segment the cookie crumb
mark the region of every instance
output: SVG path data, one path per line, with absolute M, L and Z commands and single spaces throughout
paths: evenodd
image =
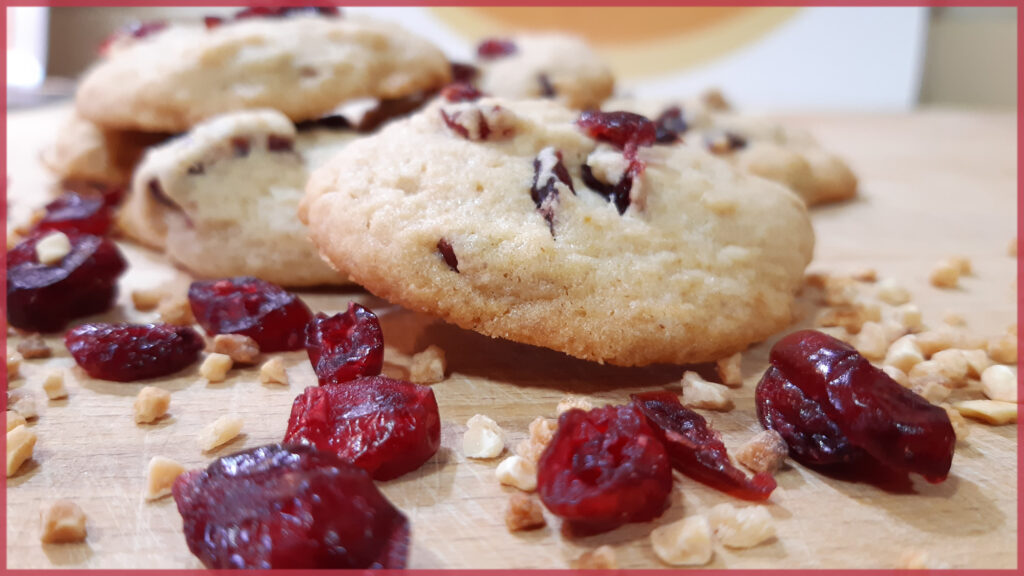
M 773 430 L 763 430 L 742 445 L 735 454 L 737 461 L 755 473 L 767 473 L 772 474 L 782 466 L 788 454 L 788 447 L 780 434 Z
M 960 270 L 958 266 L 949 260 L 943 260 L 936 264 L 930 273 L 929 280 L 933 286 L 941 288 L 954 288 L 958 286 L 960 274 Z
M 969 400 L 955 403 L 951 406 L 963 416 L 994 425 L 1000 425 L 1017 422 L 1017 404 L 993 400 Z
M 537 471 L 534 463 L 518 455 L 514 455 L 508 457 L 499 464 L 495 472 L 499 482 L 503 485 L 511 486 L 525 492 L 532 492 L 536 490 L 537 484 Z
M 52 356 L 52 349 L 46 343 L 40 334 L 34 333 L 25 337 L 16 347 L 17 351 L 23 359 L 31 359 L 48 358 Z
M 45 543 L 65 543 L 82 542 L 87 538 L 86 521 L 86 516 L 80 507 L 70 500 L 61 499 L 54 502 L 41 512 L 41 541 Z
M 166 414 L 168 410 L 171 399 L 171 395 L 168 391 L 152 386 L 146 386 L 140 390 L 133 405 L 133 409 L 135 422 L 140 424 L 153 422 Z
M 981 376 L 982 390 L 983 394 L 991 400 L 996 400 L 1015 403 L 1018 401 L 1017 378 L 1016 373 L 1006 365 L 996 364 L 985 369 Z
M 546 523 L 540 503 L 532 497 L 520 492 L 515 492 L 510 498 L 505 518 L 507 528 L 510 532 L 514 532 L 538 529 L 544 527 Z
M 260 349 L 258 343 L 252 338 L 248 336 L 236 334 L 219 334 L 214 337 L 209 349 L 211 352 L 228 356 L 234 364 L 247 365 L 255 364 L 260 354 Z
M 286 369 L 283 360 L 279 357 L 275 356 L 261 365 L 259 372 L 259 378 L 262 384 L 278 384 L 288 386 L 289 381 Z
M 148 464 L 146 474 L 146 489 L 144 494 L 145 500 L 153 500 L 161 498 L 170 494 L 175 479 L 185 471 L 185 467 L 177 461 L 161 456 L 154 456 Z
M 713 506 L 708 515 L 708 519 L 717 539 L 726 547 L 741 549 L 755 547 L 777 536 L 774 522 L 767 508 L 760 506 L 748 506 L 736 509 L 732 504 L 725 503 Z
M 26 425 L 27 423 L 26 419 L 20 414 L 13 410 L 6 410 L 6 432 L 9 432 L 17 426 Z
M 196 322 L 189 302 L 187 298 L 165 298 L 158 305 L 157 312 L 161 321 L 165 323 L 177 326 L 190 326 Z
M 37 439 L 36 434 L 28 429 L 25 425 L 20 425 L 7 432 L 6 437 L 7 477 L 15 475 L 24 462 L 32 458 L 33 452 Z
M 49 400 L 56 400 L 68 397 L 68 392 L 65 386 L 64 372 L 60 370 L 53 370 L 46 375 L 42 383 L 42 387 Z
M 208 354 L 200 366 L 199 371 L 201 376 L 211 383 L 222 382 L 226 379 L 227 374 L 233 366 L 233 362 L 230 356 L 220 353 L 215 352 Z
M 560 400 L 556 408 L 556 414 L 560 416 L 563 413 L 571 409 L 579 409 L 585 411 L 589 411 L 593 409 L 593 404 L 586 398 L 573 395 L 569 395 Z
M 205 452 L 210 451 L 233 440 L 240 432 L 245 421 L 239 416 L 233 415 L 223 415 L 200 431 L 198 438 L 198 443 L 201 449 Z
M 710 526 L 706 518 L 702 515 L 695 515 L 676 522 L 655 528 L 650 534 L 650 539 L 654 552 L 661 561 L 672 566 L 696 566 L 708 564 L 712 559 L 713 551 Z
M 530 424 L 528 428 L 529 432 L 529 438 L 520 442 L 515 449 L 517 454 L 533 463 L 537 463 L 541 455 L 553 436 L 557 428 L 557 421 L 542 417 L 537 417 Z
M 156 310 L 166 295 L 161 289 L 149 288 L 151 289 L 138 289 L 131 292 L 131 297 L 134 308 L 139 311 L 146 312 Z
M 682 381 L 682 403 L 687 406 L 696 408 L 719 411 L 728 411 L 733 409 L 733 403 L 727 387 L 704 380 L 698 373 L 691 371 L 685 371 Z
M 446 356 L 443 349 L 435 345 L 431 345 L 422 351 L 413 355 L 410 365 L 410 380 L 415 383 L 428 384 L 438 383 L 444 380 L 446 368 Z
M 578 570 L 615 570 L 619 568 L 616 555 L 613 548 L 607 545 L 602 545 L 595 549 L 584 553 L 570 563 L 571 568 Z
M 718 359 L 716 362 L 716 368 L 722 384 L 732 387 L 738 387 L 743 385 L 743 379 L 741 369 L 742 357 L 742 353 L 738 352 L 725 358 Z
M 468 428 L 463 437 L 463 453 L 467 458 L 482 459 L 488 459 L 498 457 L 504 450 L 504 437 L 502 429 L 493 419 L 477 413 L 467 421 Z
M 46 235 L 37 241 L 35 248 L 37 258 L 40 263 L 49 266 L 59 263 L 66 256 L 71 252 L 71 244 L 69 238 L 62 232 L 56 231 Z

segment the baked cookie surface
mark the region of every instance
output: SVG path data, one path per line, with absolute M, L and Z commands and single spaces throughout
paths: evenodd
M 56 133 L 56 139 L 41 155 L 42 163 L 60 180 L 79 180 L 115 186 L 126 186 L 130 183 L 133 170 L 147 148 L 169 138 L 168 134 L 104 129 L 72 112 Z
M 395 122 L 376 135 L 354 142 L 311 177 L 299 212 L 321 253 L 338 269 L 380 297 L 488 335 L 555 349 L 580 358 L 622 365 L 702 362 L 728 355 L 790 324 L 790 306 L 813 250 L 813 233 L 803 201 L 781 185 L 742 173 L 702 149 L 680 146 L 641 147 L 637 156 L 646 168 L 634 181 L 624 210 L 583 182 L 584 163 L 594 179 L 619 182 L 629 163 L 621 150 L 586 136 L 576 124 L 579 113 L 550 100 L 515 101 L 487 98 L 472 102 L 436 101 L 411 118 Z

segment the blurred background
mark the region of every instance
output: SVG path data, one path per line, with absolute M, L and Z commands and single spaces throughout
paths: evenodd
M 620 82 L 618 91 L 642 97 L 672 97 L 691 94 L 710 86 L 719 86 L 738 107 L 751 110 L 908 110 L 925 104 L 1014 109 L 1017 101 L 1017 8 L 968 7 L 918 8 L 771 8 L 767 7 L 587 8 L 412 7 L 408 8 L 346 8 L 346 13 L 396 21 L 441 46 L 453 59 L 468 60 L 478 39 L 525 29 L 562 29 L 585 36 L 612 66 Z M 229 8 L 7 8 L 8 106 L 24 105 L 69 95 L 73 80 L 96 58 L 96 47 L 113 31 L 134 21 L 189 19 L 235 11 Z

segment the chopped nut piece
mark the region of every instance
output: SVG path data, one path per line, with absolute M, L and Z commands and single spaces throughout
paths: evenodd
M 853 279 L 862 282 L 872 283 L 877 281 L 877 271 L 872 268 L 865 268 L 860 270 L 856 271 L 852 274 Z
M 741 368 L 742 360 L 742 354 L 738 352 L 728 357 L 719 359 L 716 362 L 717 371 L 722 384 L 732 387 L 737 387 L 742 386 L 743 380 Z
M 175 479 L 185 471 L 185 467 L 177 461 L 161 456 L 154 456 L 150 461 L 147 467 L 146 478 L 146 490 L 144 495 L 146 500 L 155 500 L 170 494 Z
M 521 441 L 516 448 L 517 454 L 534 463 L 538 462 L 541 455 L 553 436 L 557 428 L 557 421 L 541 417 L 537 417 L 530 423 L 529 428 L 530 437 L 526 440 Z
M 463 437 L 463 451 L 465 456 L 469 458 L 489 459 L 499 456 L 504 450 L 504 435 L 502 429 L 493 419 L 477 413 L 467 421 L 468 428 Z
M 893 311 L 894 321 L 901 325 L 906 331 L 913 332 L 919 332 L 923 327 L 923 320 L 921 310 L 914 304 L 908 303 L 896 307 Z
M 49 399 L 52 400 L 67 398 L 68 392 L 65 386 L 64 373 L 59 370 L 54 370 L 47 374 L 42 384 L 43 389 Z
M 501 484 L 514 487 L 520 490 L 527 492 L 535 491 L 537 486 L 537 474 L 536 467 L 534 463 L 518 455 L 514 455 L 507 458 L 500 463 L 496 469 L 496 476 Z
M 572 568 L 578 570 L 615 570 L 619 568 L 614 549 L 607 545 L 603 545 L 593 550 L 586 552 L 570 563 Z
M 986 351 L 982 350 L 961 350 L 968 365 L 968 376 L 972 378 L 980 378 L 982 373 L 993 364 Z
M 967 361 L 962 350 L 956 349 L 948 349 L 935 353 L 929 361 L 936 362 L 939 366 L 945 379 L 943 385 L 953 388 L 959 388 L 967 385 L 968 365 Z
M 579 409 L 585 411 L 589 411 L 593 409 L 593 405 L 588 399 L 572 395 L 568 395 L 559 402 L 556 408 L 557 416 L 571 409 Z
M 730 504 L 726 503 L 713 506 L 708 515 L 708 519 L 716 537 L 724 545 L 731 548 L 750 548 L 774 538 L 776 534 L 775 524 L 767 508 L 759 506 L 749 506 L 741 508 L 737 508 Z
M 969 435 L 969 428 L 963 415 L 949 404 L 944 403 L 939 405 L 945 410 L 953 428 L 957 441 L 964 441 Z
M 135 423 L 151 423 L 166 414 L 171 400 L 171 395 L 168 391 L 152 386 L 145 386 L 138 394 L 133 406 Z
M 964 416 L 983 421 L 990 424 L 999 425 L 1017 422 L 1017 404 L 993 400 L 970 400 L 955 403 L 951 406 Z
M 930 273 L 929 280 L 932 285 L 941 288 L 953 288 L 957 286 L 959 282 L 960 271 L 958 266 L 954 263 L 948 260 L 944 260 L 937 263 Z
M 955 387 L 950 377 L 951 375 L 944 366 L 934 360 L 927 360 L 914 366 L 908 374 L 908 377 L 911 389 L 924 396 L 923 391 L 933 385 L 949 388 Z
M 951 311 L 949 311 L 944 314 L 943 319 L 944 323 L 954 327 L 965 327 L 967 323 L 965 318 L 961 314 Z
M 24 359 L 30 359 L 47 358 L 52 355 L 52 349 L 46 343 L 40 334 L 30 334 L 23 339 L 17 346 L 17 350 Z
M 886 278 L 879 281 L 876 285 L 876 296 L 885 303 L 895 306 L 905 304 L 910 301 L 911 297 L 909 292 L 905 288 L 892 278 Z
M 994 365 L 984 370 L 981 376 L 982 387 L 982 391 L 986 397 L 992 400 L 996 400 L 1008 402 L 1018 402 L 1017 376 L 1013 369 L 1003 365 Z
M 195 323 L 195 318 L 192 311 L 191 306 L 187 298 L 175 298 L 166 298 L 160 302 L 157 311 L 161 321 L 168 324 L 180 326 L 187 326 Z
M 685 518 L 679 521 L 656 528 L 650 534 L 650 538 L 654 552 L 661 561 L 667 564 L 675 566 L 694 566 L 707 564 L 711 561 L 713 554 L 711 535 L 711 529 L 706 518 L 702 514 Z
M 413 355 L 410 365 L 410 381 L 417 383 L 428 384 L 437 383 L 443 381 L 445 377 L 446 365 L 446 356 L 443 349 L 435 345 L 431 345 L 422 351 Z
M 687 406 L 704 409 L 722 411 L 730 410 L 734 407 L 728 388 L 721 385 L 704 380 L 698 373 L 691 371 L 685 371 L 682 381 L 682 403 Z
M 233 361 L 228 355 L 215 352 L 209 354 L 202 363 L 199 370 L 201 376 L 211 383 L 224 381 L 228 372 L 233 366 Z
M 215 336 L 209 350 L 214 353 L 221 354 L 229 356 L 233 363 L 243 365 L 251 365 L 257 362 L 260 352 L 259 346 L 257 342 L 249 336 L 234 334 L 221 334 Z
M 41 541 L 47 543 L 63 543 L 82 542 L 87 538 L 86 521 L 86 516 L 78 505 L 68 500 L 61 499 L 56 501 L 41 512 Z
M 28 429 L 25 425 L 19 425 L 7 432 L 6 437 L 7 473 L 7 477 L 14 476 L 24 462 L 31 458 L 37 438 L 36 434 Z
M 199 434 L 198 441 L 200 447 L 204 452 L 212 450 L 233 440 L 240 432 L 243 426 L 244 421 L 241 417 L 233 415 L 225 415 L 220 417 L 215 421 L 201 430 Z
M 881 322 L 882 318 L 882 306 L 879 301 L 872 299 L 859 299 L 855 304 L 860 313 L 862 321 Z
M 948 258 L 946 261 L 954 266 L 961 276 L 972 274 L 972 261 L 966 256 L 958 255 Z
M 855 347 L 862 355 L 872 361 L 879 361 L 884 358 L 889 347 L 894 341 L 904 335 L 905 330 L 901 324 L 890 322 L 865 322 L 862 327 L 857 337 Z
M 165 297 L 165 292 L 161 289 L 152 289 L 139 289 L 132 291 L 131 296 L 132 302 L 136 310 L 145 312 L 157 309 L 161 302 Z
M 915 365 L 925 360 L 924 356 L 913 335 L 907 335 L 899 338 L 890 345 L 885 355 L 884 364 L 888 366 L 892 366 L 900 370 L 905 373 L 910 371 Z
M 805 284 L 808 286 L 821 289 L 824 289 L 829 275 L 825 273 L 812 272 L 805 274 Z
M 842 327 L 852 334 L 858 333 L 861 329 L 865 321 L 861 309 L 857 307 L 848 306 L 833 308 L 827 308 L 820 313 L 816 320 L 816 325 L 824 327 Z
M 958 348 L 964 350 L 984 348 L 984 344 L 976 338 L 971 336 L 962 330 L 945 325 L 934 329 L 924 331 L 916 334 L 916 342 L 927 359 L 939 351 L 951 348 Z
M 267 361 L 260 367 L 259 376 L 261 383 L 266 384 L 279 384 L 287 386 L 289 383 L 287 372 L 283 360 L 279 357 L 274 357 Z
M 27 421 L 21 414 L 13 410 L 6 410 L 6 431 L 9 432 L 16 427 L 22 425 L 26 425 Z
M 35 248 L 36 253 L 39 263 L 49 266 L 58 263 L 71 252 L 71 244 L 69 238 L 62 232 L 57 231 L 46 235 L 37 241 Z
M 8 407 L 10 410 L 14 410 L 27 420 L 32 420 L 38 416 L 35 399 L 31 392 L 24 390 L 18 390 L 10 393 Z
M 18 375 L 21 363 L 23 358 L 21 354 L 15 351 L 8 349 L 7 352 L 7 373 L 8 381 L 12 380 Z
M 1017 335 L 1005 334 L 994 338 L 990 338 L 987 343 L 987 351 L 992 360 L 1001 364 L 1016 364 L 1018 358 L 1017 347 Z
M 883 365 L 880 369 L 884 372 L 892 379 L 901 386 L 905 388 L 910 388 L 910 383 L 909 378 L 905 372 L 894 366 L 888 365 Z
M 537 529 L 544 527 L 546 523 L 540 503 L 527 494 L 518 492 L 511 495 L 505 519 L 508 530 L 513 532 Z
M 788 447 L 780 434 L 773 430 L 764 430 L 756 435 L 740 447 L 735 454 L 737 461 L 756 473 L 762 472 L 773 473 L 781 467 L 788 454 Z
M 845 306 L 852 305 L 856 300 L 858 293 L 858 288 L 855 282 L 849 277 L 832 275 L 826 278 L 824 282 L 824 302 L 829 306 Z

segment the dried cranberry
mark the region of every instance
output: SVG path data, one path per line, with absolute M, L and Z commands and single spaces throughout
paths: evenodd
M 554 98 L 557 94 L 556 90 L 550 81 L 548 75 L 543 73 L 538 75 L 538 80 L 541 90 L 541 95 L 546 98 Z
M 305 346 L 320 385 L 337 384 L 346 382 L 362 376 L 372 376 L 380 374 L 383 364 L 383 336 L 379 321 L 374 313 L 361 305 L 351 302 L 347 311 L 330 317 L 320 312 L 308 323 L 305 333 Z
M 333 454 L 302 445 L 266 445 L 220 458 L 206 469 L 187 472 L 175 479 L 172 492 L 183 521 L 184 535 L 190 550 L 209 569 L 333 568 L 338 569 L 386 568 L 397 569 L 405 567 L 409 543 L 408 520 L 380 492 L 366 472 L 341 460 Z
M 533 163 L 535 174 L 531 190 L 531 196 L 537 208 L 548 223 L 550 230 L 554 235 L 554 209 L 558 201 L 559 190 L 556 184 L 560 183 L 567 187 L 574 195 L 575 192 L 571 178 L 564 164 L 561 152 L 551 147 L 542 150 L 535 159 Z
M 794 458 L 808 466 L 855 463 L 868 459 L 899 473 L 919 473 L 932 483 L 941 482 L 947 477 L 954 450 L 955 436 L 946 412 L 898 384 L 882 371 L 873 366 L 853 348 L 839 340 L 817 331 L 805 330 L 785 336 L 773 348 L 770 355 L 770 367 L 759 383 L 756 392 L 758 416 L 763 426 L 779 432 L 786 441 Z
M 475 66 L 468 64 L 456 62 L 450 62 L 452 79 L 454 83 L 461 83 L 470 84 L 475 80 L 479 73 L 479 71 Z
M 303 301 L 293 294 L 274 284 L 253 277 L 237 277 L 224 280 L 192 282 L 188 294 L 191 308 L 198 322 L 208 334 L 240 334 L 253 338 L 264 352 L 295 350 L 303 348 L 305 327 L 313 315 Z
M 659 143 L 674 143 L 679 141 L 681 136 L 688 130 L 688 125 L 683 116 L 681 108 L 677 106 L 667 108 L 655 119 L 656 135 L 655 140 Z
M 610 530 L 625 523 L 648 521 L 661 515 L 665 508 L 672 485 L 672 476 L 668 455 L 639 411 L 632 405 L 599 407 L 588 412 L 577 409 L 566 411 L 560 416 L 557 430 L 538 462 L 538 490 L 542 501 L 548 509 L 568 522 L 571 529 L 578 532 L 593 533 Z
M 66 192 L 60 197 L 45 206 L 46 215 L 37 224 L 35 229 L 50 231 L 56 230 L 68 233 L 77 233 L 104 236 L 109 232 L 112 222 L 112 216 L 104 198 L 98 195 L 92 196 L 84 196 L 74 192 Z
M 224 23 L 224 18 L 216 16 L 204 16 L 203 21 L 206 29 L 213 29 L 220 26 Z
M 632 403 L 643 413 L 656 436 L 664 445 L 669 455 L 673 467 L 688 476 L 705 484 L 739 498 L 756 501 L 767 499 L 777 484 L 769 473 L 760 473 L 748 479 L 745 473 L 733 466 L 729 459 L 726 448 L 717 431 L 711 429 L 701 415 L 683 406 L 675 394 L 663 391 L 631 395 Z
M 252 7 L 246 8 L 236 13 L 232 18 L 239 20 L 254 18 L 279 18 L 291 16 L 297 14 L 308 14 L 329 17 L 337 17 L 341 16 L 340 8 L 333 6 L 305 7 L 295 6 L 297 7 Z
M 130 23 L 112 34 L 102 41 L 98 49 L 99 53 L 103 54 L 107 52 L 113 43 L 122 38 L 132 38 L 139 39 L 147 37 L 163 30 L 168 26 L 168 22 L 161 20 L 137 22 Z
M 657 132 L 655 124 L 642 115 L 623 111 L 610 112 L 592 111 L 583 111 L 577 120 L 577 125 L 590 137 L 596 140 L 609 143 L 625 152 L 628 159 L 633 160 L 637 147 L 652 145 L 655 141 Z
M 440 445 L 440 418 L 433 390 L 428 387 L 380 376 L 368 376 L 355 379 L 342 385 L 309 387 L 294 401 L 284 443 L 310 443 L 320 450 L 333 452 L 341 458 L 365 470 L 378 480 L 391 480 L 418 468 L 435 454 Z
M 517 52 L 517 48 L 513 41 L 506 39 L 493 38 L 484 40 L 477 46 L 477 56 L 482 59 L 488 60 L 508 56 Z
M 448 102 L 453 102 L 475 101 L 484 95 L 481 92 L 470 84 L 462 83 L 452 83 L 442 89 L 441 94 Z
M 459 265 L 458 259 L 450 242 L 444 238 L 440 238 L 437 244 L 437 249 L 443 259 L 450 269 L 459 274 L 458 264 Z
M 332 114 L 320 118 L 298 122 L 295 124 L 297 131 L 304 131 L 318 128 L 339 130 L 350 129 L 352 125 L 348 118 L 339 114 Z
M 290 152 L 294 151 L 294 139 L 271 134 L 267 138 L 267 150 L 273 152 Z
M 594 176 L 592 170 L 589 165 L 583 164 L 581 168 L 582 180 L 587 187 L 601 195 L 614 204 L 620 215 L 624 213 L 628 208 L 630 204 L 630 195 L 633 183 L 633 177 L 631 170 L 627 170 L 616 185 L 607 184 L 600 181 Z
M 35 247 L 38 240 L 50 233 L 37 230 L 7 253 L 7 317 L 10 324 L 21 329 L 39 332 L 52 332 L 60 330 L 72 319 L 103 312 L 112 307 L 117 295 L 117 279 L 127 268 L 127 263 L 114 243 L 107 239 L 92 235 L 68 234 L 72 250 L 56 265 L 45 265 L 38 261 Z
M 377 105 L 366 112 L 361 118 L 356 127 L 358 131 L 363 133 L 371 132 L 384 123 L 395 118 L 406 115 L 417 110 L 436 95 L 436 91 L 420 91 L 400 98 L 380 100 Z
M 160 324 L 135 325 L 129 324 L 94 323 L 77 326 L 65 335 L 65 344 L 77 363 L 93 378 L 123 382 L 133 381 L 173 374 L 196 362 L 204 344 L 202 337 L 191 327 Z

